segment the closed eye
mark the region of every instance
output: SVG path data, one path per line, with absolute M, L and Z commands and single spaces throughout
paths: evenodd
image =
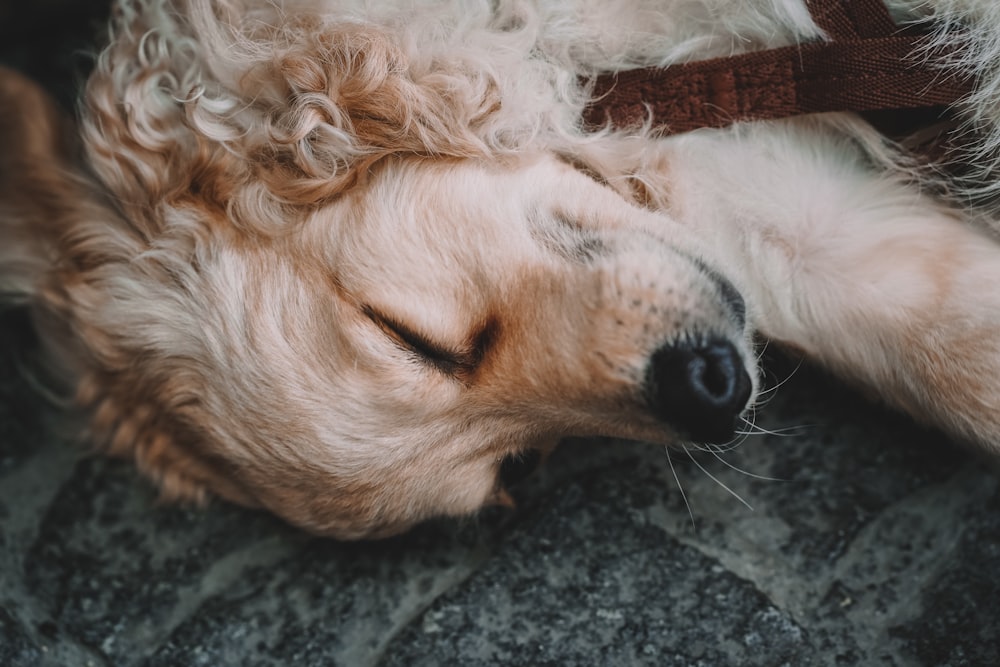
M 489 335 L 484 331 L 479 333 L 473 338 L 473 345 L 467 350 L 456 350 L 431 340 L 423 334 L 402 323 L 397 319 L 387 316 L 369 306 L 364 306 L 361 311 L 391 339 L 401 347 L 411 352 L 427 363 L 444 373 L 454 376 L 462 376 L 471 373 L 481 361 Z

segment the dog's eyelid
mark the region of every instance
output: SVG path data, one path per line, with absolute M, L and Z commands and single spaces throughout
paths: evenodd
M 362 312 L 384 332 L 401 346 L 417 355 L 443 372 L 452 375 L 475 367 L 478 362 L 478 355 L 474 352 L 465 352 L 453 350 L 432 341 L 426 336 L 401 323 L 398 319 L 387 316 L 370 306 L 362 306 Z

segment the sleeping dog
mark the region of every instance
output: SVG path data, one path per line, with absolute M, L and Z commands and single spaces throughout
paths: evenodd
M 1000 246 L 981 217 L 940 199 L 900 153 L 863 121 L 850 113 L 824 114 L 667 136 L 652 124 L 592 130 L 581 121 L 597 75 L 824 40 L 827 36 L 801 0 L 609 0 L 371 3 L 330 0 L 117 0 L 109 40 L 82 94 L 78 123 L 71 128 L 37 86 L 8 70 L 0 78 L 0 287 L 7 302 L 29 306 L 56 372 L 88 416 L 90 437 L 112 455 L 131 457 L 168 498 L 202 500 L 211 495 L 270 510 L 306 530 L 348 539 L 394 534 L 431 515 L 463 515 L 510 500 L 499 478 L 506 464 L 550 449 L 564 436 L 607 436 L 661 443 L 725 443 L 747 428 L 760 389 L 753 342 L 759 336 L 791 346 L 891 404 L 986 449 L 1000 452 Z M 1000 6 L 991 0 L 892 0 L 894 20 L 933 25 L 939 41 L 962 40 L 948 63 L 980 81 L 962 113 L 977 130 L 980 167 L 991 165 L 999 84 Z

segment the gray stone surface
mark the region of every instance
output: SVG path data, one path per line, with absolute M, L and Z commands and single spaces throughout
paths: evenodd
M 266 515 L 219 504 L 201 510 L 157 505 L 154 491 L 126 463 L 91 457 L 56 427 L 62 418 L 14 373 L 24 342 L 11 342 L 8 322 L 0 399 L 0 664 L 14 667 L 44 665 L 593 665 L 999 665 L 1000 484 L 994 471 L 941 436 L 871 405 L 818 372 L 802 368 L 777 390 L 758 423 L 775 434 L 754 436 L 720 460 L 708 453 L 670 455 L 691 510 L 690 514 L 663 449 L 633 442 L 567 441 L 544 469 L 517 488 L 518 510 L 496 511 L 463 522 L 435 521 L 393 540 L 350 544 L 308 537 Z M 796 366 L 778 357 L 769 367 L 782 378 Z
M 202 510 L 158 505 L 153 491 L 127 463 L 91 457 L 65 432 L 62 411 L 44 401 L 20 373 L 32 342 L 9 312 L 0 323 L 0 666 L 351 665 L 925 665 L 958 667 L 1000 665 L 1000 486 L 996 472 L 940 435 L 871 405 L 823 375 L 778 357 L 769 367 L 783 381 L 757 422 L 773 434 L 754 436 L 719 460 L 710 453 L 670 454 L 678 483 L 664 450 L 632 442 L 566 442 L 546 467 L 515 490 L 520 507 L 459 522 L 431 522 L 404 536 L 380 542 L 347 544 L 305 536 L 268 516 L 220 504 Z M 66 98 L 76 49 L 105 3 L 49 1 L 0 6 L 0 60 L 29 70 Z M 53 28 L 50 7 L 73 8 L 62 25 Z

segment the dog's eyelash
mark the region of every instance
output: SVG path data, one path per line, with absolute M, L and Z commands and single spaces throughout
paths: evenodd
M 362 310 L 383 332 L 403 347 L 446 374 L 457 375 L 472 369 L 477 365 L 480 357 L 478 350 L 471 352 L 456 351 L 436 343 L 393 318 L 384 315 L 366 305 Z

